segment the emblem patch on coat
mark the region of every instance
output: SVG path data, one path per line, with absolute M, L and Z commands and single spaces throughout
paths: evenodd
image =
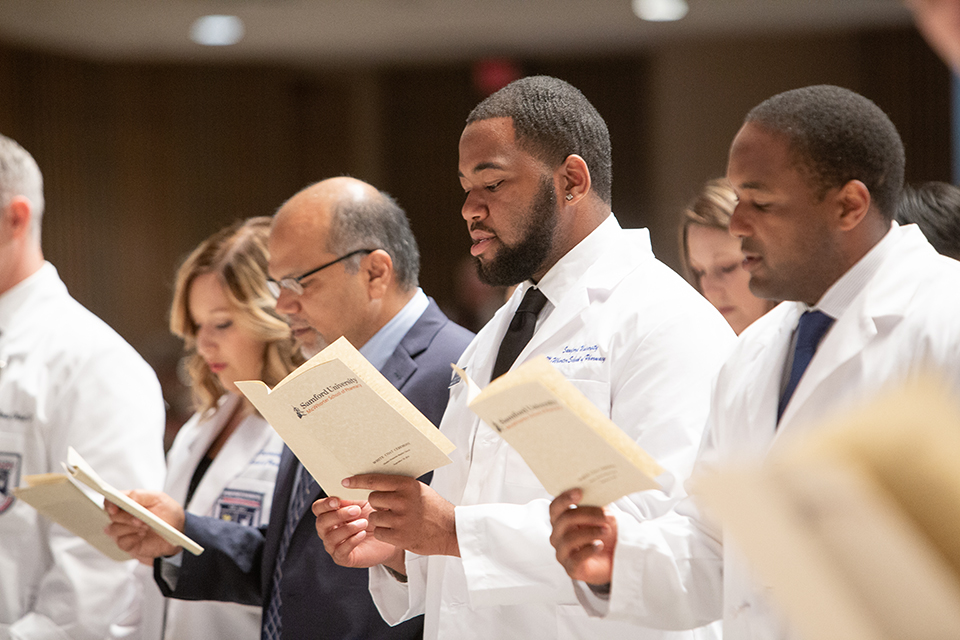
M 226 488 L 220 496 L 214 516 L 220 519 L 238 523 L 242 525 L 256 527 L 260 524 L 264 494 L 259 492 L 232 489 Z
M 18 487 L 20 478 L 21 460 L 20 453 L 0 452 L 0 515 L 14 504 L 15 500 L 13 493 L 14 488 Z

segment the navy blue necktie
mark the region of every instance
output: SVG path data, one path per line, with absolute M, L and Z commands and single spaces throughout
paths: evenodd
M 281 622 L 280 611 L 282 604 L 280 590 L 280 584 L 282 577 L 282 566 L 286 556 L 293 533 L 299 522 L 310 497 L 316 490 L 317 486 L 315 481 L 302 464 L 297 461 L 297 473 L 292 490 L 273 574 L 272 586 L 267 608 L 264 614 L 262 637 L 265 640 L 279 640 L 281 636 Z
M 507 371 L 533 336 L 538 315 L 548 301 L 546 297 L 538 288 L 532 287 L 526 291 L 502 340 L 495 363 L 491 379 L 495 379 Z
M 805 370 L 812 359 L 822 338 L 835 320 L 819 310 L 804 312 L 799 321 L 795 348 L 791 371 L 789 379 L 778 406 L 777 419 L 778 423 Z

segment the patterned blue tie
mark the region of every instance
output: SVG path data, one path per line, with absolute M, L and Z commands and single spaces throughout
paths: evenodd
M 263 640 L 281 640 L 281 619 L 280 615 L 281 605 L 280 585 L 282 577 L 282 566 L 285 559 L 292 535 L 304 513 L 305 508 L 310 497 L 317 489 L 316 482 L 302 464 L 297 461 L 297 472 L 292 489 L 290 502 L 286 514 L 286 518 L 274 569 L 270 599 L 265 613 L 262 636 Z
M 812 359 L 823 336 L 835 320 L 819 310 L 804 312 L 799 321 L 794 356 L 789 380 L 778 405 L 777 421 L 778 423 L 805 370 Z

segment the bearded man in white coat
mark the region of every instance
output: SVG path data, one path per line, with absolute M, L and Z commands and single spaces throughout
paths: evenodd
M 71 297 L 53 265 L 45 261 L 41 247 L 41 221 L 44 205 L 42 175 L 32 156 L 13 140 L 0 135 L 0 638 L 69 638 L 78 640 L 139 637 L 141 586 L 134 577 L 135 561 L 116 562 L 62 527 L 48 521 L 11 493 L 29 475 L 59 472 L 71 446 L 107 481 L 117 487 L 162 487 L 164 472 L 163 448 L 164 410 L 160 387 L 152 368 L 114 331 Z
M 611 212 L 610 140 L 604 120 L 578 90 L 554 77 L 520 79 L 485 100 L 471 113 L 460 140 L 459 177 L 466 196 L 462 212 L 469 229 L 482 281 L 520 287 L 469 346 L 458 362 L 478 384 L 485 385 L 497 369 L 516 365 L 544 355 L 590 400 L 663 465 L 662 491 L 647 491 L 622 505 L 638 518 L 662 515 L 684 496 L 682 483 L 689 473 L 706 418 L 710 384 L 734 337 L 720 315 L 675 273 L 654 258 L 646 230 L 623 230 Z M 456 445 L 451 464 L 437 470 L 431 488 L 397 476 L 367 475 L 346 479 L 345 486 L 373 489 L 368 504 L 330 498 L 314 503 L 318 531 L 335 561 L 350 566 L 373 566 L 369 584 L 382 617 L 392 624 L 424 612 L 426 638 L 715 638 L 715 627 L 673 633 L 588 618 L 578 605 L 571 583 L 555 560 L 549 542 L 548 494 L 521 457 L 467 407 L 467 385 L 454 378 L 441 429 Z M 542 295 L 533 336 L 515 359 L 498 357 L 498 348 L 521 303 Z
M 720 373 L 712 401 L 711 415 L 696 468 L 707 468 L 744 457 L 763 458 L 778 439 L 801 433 L 829 414 L 865 401 L 886 387 L 933 368 L 960 391 L 960 263 L 937 254 L 914 224 L 901 227 L 892 222 L 903 181 L 905 152 L 895 126 L 874 103 L 846 89 L 818 85 L 782 93 L 753 108 L 733 142 L 726 173 L 739 197 L 730 231 L 740 238 L 754 294 L 785 301 L 746 330 Z M 583 604 L 594 614 L 668 628 L 692 627 L 722 617 L 726 640 L 793 638 L 796 634 L 771 603 L 769 586 L 756 582 L 739 554 L 724 542 L 722 531 L 687 500 L 663 518 L 645 521 L 592 508 L 568 508 L 580 498 L 576 491 L 560 495 L 551 506 L 557 557 L 574 579 Z M 822 319 L 820 342 L 806 329 Z M 803 343 L 812 343 L 812 358 L 802 355 Z

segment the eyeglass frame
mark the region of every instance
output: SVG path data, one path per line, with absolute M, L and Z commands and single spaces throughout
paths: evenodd
M 299 296 L 303 294 L 304 288 L 300 281 L 317 273 L 326 268 L 360 254 L 370 254 L 378 249 L 357 249 L 346 254 L 332 261 L 322 265 L 299 276 L 295 277 L 286 277 L 282 278 L 278 281 L 268 277 L 267 280 L 267 287 L 274 298 L 278 298 L 282 289 L 285 289 Z

